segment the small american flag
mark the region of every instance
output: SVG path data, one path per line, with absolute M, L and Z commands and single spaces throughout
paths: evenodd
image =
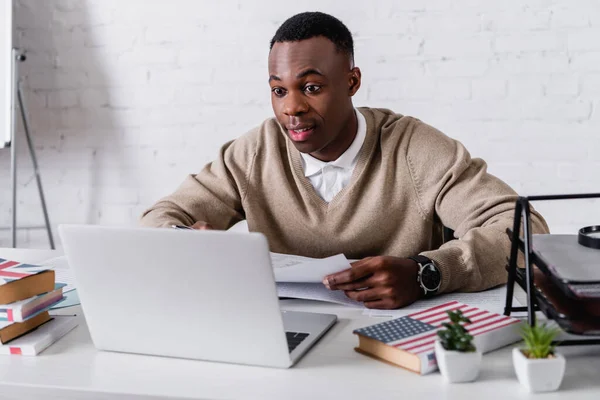
M 466 324 L 465 327 L 473 337 L 520 322 L 518 319 L 494 313 L 489 311 L 476 308 L 456 301 L 453 301 L 402 317 L 356 330 L 355 333 L 375 339 L 389 345 L 417 355 L 424 355 L 429 352 L 433 355 L 434 344 L 437 337 L 437 331 L 443 328 L 442 323 L 449 322 L 447 311 L 461 310 L 463 314 L 471 320 L 471 324 Z
M 42 272 L 43 270 L 48 269 L 37 265 L 22 263 L 16 261 L 12 261 L 0 258 L 0 286 L 19 279 Z

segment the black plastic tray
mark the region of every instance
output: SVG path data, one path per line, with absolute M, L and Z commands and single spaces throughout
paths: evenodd
M 540 311 L 549 319 L 553 320 L 566 332 L 577 335 L 588 336 L 596 336 L 600 335 L 600 324 L 596 324 L 599 326 L 590 326 L 589 320 L 583 320 L 573 319 L 557 310 L 548 298 L 534 283 L 534 293 L 537 305 Z M 526 284 L 525 270 L 521 268 L 517 268 L 515 280 L 523 290 L 527 291 Z
M 531 255 L 531 262 L 537 266 L 545 275 L 549 277 L 552 281 L 563 293 L 567 297 L 577 300 L 600 299 L 600 295 L 588 296 L 577 294 L 572 288 L 580 286 L 584 287 L 588 284 L 576 284 L 562 279 L 554 275 L 549 267 L 541 257 L 540 258 L 534 250 Z M 522 253 L 524 250 L 524 244 L 523 240 L 520 236 L 518 242 L 519 249 Z M 508 229 L 506 232 L 512 242 L 512 230 Z M 595 285 L 594 283 L 589 285 Z

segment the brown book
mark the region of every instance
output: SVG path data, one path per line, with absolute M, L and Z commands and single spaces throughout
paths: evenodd
M 362 335 L 358 335 L 359 341 L 359 345 L 355 349 L 355 351 L 373 358 L 387 363 L 394 366 L 398 366 L 420 374 L 424 372 L 425 368 L 422 368 L 422 360 L 416 355 L 402 350 L 395 347 L 389 346 L 382 342 Z
M 55 270 L 43 270 L 40 266 L 2 259 L 0 257 L 0 304 L 7 304 L 33 297 L 43 293 L 52 292 L 55 288 Z
M 4 344 L 10 341 L 35 329 L 39 326 L 49 321 L 51 318 L 47 310 L 41 313 L 36 316 L 25 321 L 17 323 L 5 322 L 0 323 L 0 343 Z
M 447 311 L 461 310 L 472 322 L 464 326 L 474 338 L 474 343 L 477 349 L 483 353 L 489 352 L 520 340 L 517 326 L 522 322 L 518 319 L 502 315 L 455 301 L 445 303 L 415 312 L 409 315 L 354 330 L 359 339 L 359 343 L 356 351 L 391 364 L 399 366 L 422 375 L 429 373 L 437 369 L 434 347 L 438 332 L 444 322 L 449 322 Z

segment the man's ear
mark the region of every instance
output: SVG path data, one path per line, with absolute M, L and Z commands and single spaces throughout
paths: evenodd
M 352 97 L 357 92 L 361 85 L 361 72 L 359 68 L 357 67 L 353 67 L 349 73 L 349 96 Z

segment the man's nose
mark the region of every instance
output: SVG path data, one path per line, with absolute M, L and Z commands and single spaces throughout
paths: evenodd
M 284 114 L 292 116 L 302 114 L 308 112 L 308 105 L 305 100 L 303 95 L 294 91 L 288 93 L 284 100 Z

